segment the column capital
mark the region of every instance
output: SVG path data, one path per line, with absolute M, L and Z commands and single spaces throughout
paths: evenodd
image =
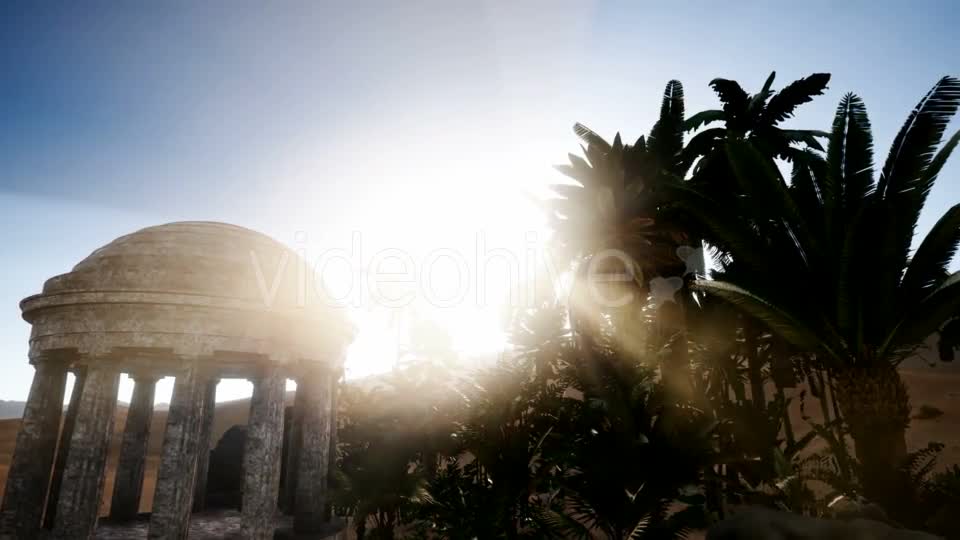
M 49 351 L 41 355 L 30 358 L 30 363 L 37 368 L 43 367 L 46 368 L 52 368 L 61 367 L 65 370 L 74 368 L 74 362 L 78 359 L 78 355 L 71 351 Z
M 314 378 L 320 376 L 325 378 L 328 377 L 339 378 L 343 372 L 343 367 L 329 364 L 310 361 L 303 361 L 292 367 L 289 374 L 290 378 L 298 382 L 307 377 Z
M 155 383 L 165 376 L 161 373 L 153 371 L 137 370 L 136 371 L 127 372 L 128 377 L 137 384 L 150 384 Z
M 276 364 L 265 362 L 255 366 L 250 369 L 245 378 L 252 383 L 255 384 L 266 379 L 276 377 L 282 375 L 286 379 L 290 374 L 286 368 L 287 367 Z

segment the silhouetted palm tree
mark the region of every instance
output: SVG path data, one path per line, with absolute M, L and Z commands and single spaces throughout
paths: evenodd
M 583 147 L 584 158 L 570 154 L 570 164 L 558 166 L 558 170 L 574 180 L 577 184 L 557 184 L 550 187 L 562 198 L 549 200 L 549 217 L 562 256 L 576 268 L 576 284 L 583 284 L 592 277 L 607 274 L 617 274 L 631 278 L 635 296 L 645 302 L 652 277 L 679 278 L 687 272 L 686 262 L 676 254 L 681 246 L 700 245 L 687 235 L 682 226 L 659 212 L 666 201 L 662 195 L 664 185 L 681 181 L 686 171 L 682 158 L 684 109 L 682 84 L 670 80 L 665 89 L 659 118 L 648 136 L 642 136 L 632 145 L 624 145 L 618 133 L 611 144 L 579 123 L 573 129 L 587 145 Z M 670 342 L 671 359 L 664 366 L 678 372 L 685 370 L 686 350 L 681 296 L 661 306 L 659 332 L 664 342 Z M 584 294 L 573 294 L 572 322 L 580 335 L 584 334 L 586 324 L 596 321 L 603 310 Z M 621 339 L 638 342 L 628 328 L 622 328 Z M 610 250 L 626 255 L 627 259 L 606 256 Z M 642 302 L 634 302 L 627 307 L 636 310 Z M 593 270 L 594 276 L 588 276 L 588 270 Z
M 956 134 L 940 147 L 945 128 L 960 104 L 960 81 L 946 76 L 922 99 L 898 133 L 878 178 L 874 180 L 871 130 L 862 101 L 849 93 L 838 106 L 825 159 L 810 150 L 793 154 L 794 168 L 790 187 L 769 158 L 748 141 L 727 140 L 722 148 L 743 194 L 736 206 L 717 213 L 717 202 L 704 194 L 686 190 L 684 204 L 709 232 L 709 241 L 737 263 L 737 272 L 725 276 L 725 281 L 698 281 L 697 288 L 735 303 L 799 348 L 810 352 L 834 374 L 841 409 L 856 445 L 856 454 L 868 472 L 863 485 L 869 496 L 892 505 L 896 499 L 890 473 L 906 453 L 904 434 L 910 417 L 907 393 L 895 367 L 960 308 L 960 274 L 948 274 L 948 266 L 960 241 L 960 204 L 949 209 L 937 222 L 912 254 L 910 249 L 920 211 L 941 168 L 960 139 Z
M 823 131 L 786 129 L 780 128 L 780 123 L 792 117 L 797 107 L 812 100 L 814 96 L 822 94 L 830 78 L 830 74 L 818 73 L 793 81 L 777 93 L 771 89 L 776 73 L 772 72 L 759 93 L 750 95 L 735 81 L 719 78 L 713 80 L 709 83 L 719 97 L 724 108 L 702 111 L 689 118 L 683 126 L 690 131 L 721 120 L 724 125 L 707 129 L 696 134 L 684 150 L 683 160 L 690 166 L 698 158 L 711 155 L 725 140 L 745 140 L 751 142 L 766 155 L 786 159 L 794 157 L 799 150 L 795 145 L 800 144 L 819 150 L 824 150 L 816 138 L 829 135 Z

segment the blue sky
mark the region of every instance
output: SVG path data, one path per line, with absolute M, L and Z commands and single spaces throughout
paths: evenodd
M 553 177 L 550 167 L 577 146 L 569 127 L 578 120 L 609 136 L 619 129 L 630 140 L 649 129 L 665 82 L 675 77 L 684 83 L 690 112 L 716 104 L 707 82 L 717 76 L 737 79 L 749 90 L 757 90 L 771 69 L 778 71 L 778 85 L 818 70 L 833 73 L 829 93 L 801 109 L 795 125 L 826 130 L 841 94 L 856 91 L 867 103 L 881 156 L 911 107 L 942 74 L 960 75 L 960 6 L 948 1 L 677 2 L 670 4 L 630 2 L 222 2 L 170 2 L 0 3 L 0 251 L 5 269 L 0 285 L 0 399 L 25 399 L 32 371 L 26 360 L 27 325 L 19 318 L 18 301 L 110 239 L 139 227 L 181 219 L 223 220 L 258 229 L 290 244 L 300 230 L 317 246 L 345 245 L 351 231 L 362 231 L 372 244 L 420 250 L 436 245 L 464 245 L 478 230 L 489 231 L 504 245 L 516 245 L 515 228 L 536 227 L 535 218 L 523 217 L 522 193 Z M 960 197 L 960 167 L 955 159 L 945 170 L 922 218 L 923 229 Z

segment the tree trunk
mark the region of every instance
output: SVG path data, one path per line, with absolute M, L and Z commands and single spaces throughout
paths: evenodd
M 667 347 L 667 351 L 661 362 L 661 373 L 666 389 L 674 395 L 683 398 L 691 398 L 692 392 L 689 371 L 688 344 L 685 316 L 685 310 L 683 305 L 685 288 L 677 293 L 678 298 L 673 301 L 664 302 L 658 310 L 657 317 L 656 330 L 659 335 L 658 345 Z
M 884 507 L 894 518 L 904 493 L 904 482 L 908 481 L 900 470 L 907 453 L 905 435 L 909 422 L 910 405 L 906 388 L 894 366 L 884 364 L 865 367 L 848 367 L 837 371 L 835 378 L 837 392 L 836 397 L 855 444 L 856 456 L 862 467 L 861 481 L 866 497 Z
M 747 362 L 747 366 L 748 378 L 751 390 L 751 397 L 755 410 L 765 412 L 766 406 L 764 383 L 762 372 L 763 364 L 763 360 L 758 349 L 759 345 L 758 341 L 759 333 L 756 328 L 754 322 L 750 319 L 744 318 L 743 323 L 744 351 Z

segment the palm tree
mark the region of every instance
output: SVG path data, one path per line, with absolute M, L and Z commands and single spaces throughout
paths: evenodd
M 417 420 L 398 405 L 405 397 L 381 387 L 365 390 L 358 387 L 345 387 L 341 395 L 344 412 L 338 419 L 338 442 L 340 457 L 336 474 L 336 485 L 332 492 L 333 507 L 340 514 L 352 518 L 357 538 L 394 539 L 395 528 L 409 521 L 413 516 L 414 504 L 422 493 L 425 483 L 422 472 L 414 466 L 423 443 L 421 433 L 412 427 L 418 425 Z
M 938 351 L 940 360 L 944 362 L 952 362 L 954 359 L 954 349 L 960 346 L 960 318 L 954 318 L 943 327 L 940 331 L 940 336 L 938 342 Z
M 829 135 L 823 131 L 784 129 L 778 125 L 793 116 L 797 107 L 812 100 L 814 96 L 823 94 L 831 75 L 824 73 L 816 73 L 792 82 L 777 93 L 771 89 L 776 73 L 771 72 L 759 94 L 749 95 L 736 81 L 720 78 L 710 81 L 724 108 L 701 111 L 685 121 L 684 128 L 691 131 L 720 120 L 725 125 L 704 130 L 693 136 L 684 151 L 683 160 L 689 165 L 699 158 L 709 156 L 717 150 L 721 142 L 727 140 L 745 140 L 751 142 L 766 155 L 791 160 L 800 150 L 794 145 L 802 144 L 818 150 L 824 150 L 817 139 Z
M 689 184 L 714 199 L 717 205 L 708 211 L 714 213 L 721 208 L 737 206 L 745 188 L 738 183 L 734 168 L 725 150 L 727 141 L 745 142 L 771 160 L 778 159 L 793 160 L 811 150 L 824 150 L 817 138 L 828 136 L 826 132 L 783 128 L 779 124 L 793 116 L 797 108 L 822 93 L 830 79 L 830 74 L 816 73 L 792 82 L 778 92 L 772 89 L 776 73 L 772 72 L 759 92 L 751 96 L 736 81 L 720 78 L 715 79 L 709 84 L 720 98 L 722 109 L 705 110 L 690 117 L 684 124 L 686 130 L 691 131 L 721 121 L 722 126 L 705 129 L 694 135 L 682 152 L 681 167 L 685 169 L 694 166 Z M 745 360 L 751 393 L 751 403 L 759 414 L 766 414 L 766 400 L 763 373 L 766 361 L 761 351 L 766 338 L 762 325 L 749 316 L 740 315 L 737 331 L 742 341 L 741 351 Z M 723 254 L 717 261 L 718 274 L 738 273 L 738 261 Z M 685 228 L 689 231 L 697 231 L 696 223 L 686 223 Z
M 573 392 L 564 401 L 570 424 L 563 440 L 569 450 L 560 454 L 563 474 L 560 492 L 565 502 L 566 513 L 578 526 L 566 527 L 566 537 L 626 539 L 635 538 L 680 538 L 687 527 L 703 525 L 703 506 L 698 502 L 681 514 L 671 514 L 686 487 L 700 484 L 705 469 L 715 457 L 712 445 L 711 420 L 699 409 L 676 399 L 670 388 L 658 383 L 653 370 L 633 354 L 625 354 L 615 342 L 601 342 L 595 355 L 588 361 L 579 358 L 563 367 L 561 374 Z
M 727 140 L 720 145 L 743 195 L 728 212 L 715 212 L 718 202 L 706 194 L 689 188 L 675 196 L 684 198 L 681 206 L 708 231 L 709 241 L 738 265 L 723 281 L 698 281 L 695 288 L 728 299 L 800 349 L 811 353 L 835 377 L 836 396 L 865 471 L 863 486 L 868 496 L 895 509 L 896 491 L 893 471 L 906 454 L 905 431 L 909 421 L 908 395 L 895 367 L 960 309 L 960 273 L 948 274 L 948 267 L 960 241 L 960 204 L 951 208 L 941 217 L 912 253 L 910 249 L 920 211 L 943 165 L 960 140 L 958 133 L 941 146 L 944 130 L 960 104 L 960 80 L 944 76 L 919 103 L 897 135 L 878 178 L 874 179 L 871 130 L 863 102 L 855 95 L 847 94 L 838 106 L 825 158 L 811 149 L 793 153 L 793 176 L 789 186 L 771 159 L 748 140 Z
M 663 219 L 658 210 L 663 203 L 662 185 L 683 179 L 686 169 L 682 158 L 684 109 L 682 84 L 674 80 L 667 84 L 661 104 L 660 117 L 648 136 L 642 136 L 632 145 L 624 145 L 618 133 L 611 144 L 581 124 L 575 125 L 574 131 L 584 142 L 584 158 L 569 154 L 569 164 L 556 167 L 577 184 L 557 184 L 550 187 L 560 197 L 549 201 L 549 215 L 561 255 L 577 270 L 575 284 L 584 285 L 590 278 L 605 274 L 627 275 L 632 281 L 632 292 L 645 300 L 652 277 L 681 277 L 686 271 L 685 262 L 677 256 L 677 247 L 700 243 L 691 239 L 678 224 Z M 659 331 L 671 343 L 669 368 L 686 365 L 686 340 L 683 331 L 683 315 L 677 304 L 666 303 L 661 311 Z M 579 290 L 573 296 L 572 323 L 582 340 L 588 324 L 600 318 L 601 309 Z M 627 262 L 618 257 L 604 257 L 612 251 L 626 256 Z M 630 340 L 635 337 L 623 332 L 620 339 Z M 638 308 L 641 304 L 633 301 L 627 308 Z M 582 345 L 584 351 L 590 350 L 590 346 Z

